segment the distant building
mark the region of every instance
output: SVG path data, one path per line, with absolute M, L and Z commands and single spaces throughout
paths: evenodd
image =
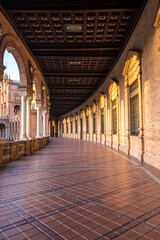
M 20 123 L 21 119 L 20 110 L 20 103 L 19 86 L 19 82 L 14 80 L 9 79 L 7 78 L 9 77 L 5 76 L 2 81 L 0 87 L 0 139 L 6 139 L 15 140 L 19 139 L 20 135 Z
M 9 79 L 8 76 L 5 76 L 0 84 L 0 139 L 3 140 L 19 140 L 20 136 L 21 122 L 21 106 L 20 108 L 21 103 L 19 91 L 19 82 L 14 80 Z M 33 98 L 33 99 L 31 103 L 31 111 L 32 109 L 31 118 L 33 128 L 32 135 L 32 136 L 36 135 L 35 123 L 36 121 L 36 106 L 35 93 L 34 91 Z M 35 92 L 35 84 L 33 84 L 33 89 Z

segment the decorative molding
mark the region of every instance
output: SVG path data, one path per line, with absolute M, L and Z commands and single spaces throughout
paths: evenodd
M 153 26 L 154 28 L 158 28 L 160 25 L 160 0 L 158 6 L 157 10 L 154 21 Z
M 110 102 L 113 101 L 116 97 L 117 99 L 118 93 L 118 86 L 114 81 L 110 86 L 109 88 Z
M 92 112 L 95 113 L 96 113 L 97 109 L 97 104 L 94 102 L 92 109 Z
M 100 102 L 100 109 L 103 109 L 105 104 L 105 95 L 101 93 Z
M 115 82 L 115 83 L 119 85 L 119 81 L 114 77 L 110 79 Z

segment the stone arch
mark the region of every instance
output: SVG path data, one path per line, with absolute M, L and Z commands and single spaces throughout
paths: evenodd
M 5 138 L 6 134 L 6 131 L 7 127 L 6 123 L 2 122 L 0 122 L 0 138 Z
M 27 75 L 26 63 L 27 61 L 24 56 L 22 50 L 22 49 L 19 43 L 12 35 L 7 34 L 5 35 L 4 35 L 0 43 L 0 51 L 2 54 L 1 58 L 0 59 L 0 64 L 4 65 L 3 64 L 3 61 L 4 53 L 6 49 L 13 55 L 17 63 L 19 71 L 20 77 L 20 85 L 28 86 Z
M 71 122 L 70 121 L 70 117 L 67 117 L 67 123 Z
M 44 91 L 43 102 L 43 106 L 46 107 L 48 106 L 48 97 L 46 89 Z
M 105 106 L 105 100 L 106 96 L 105 95 L 101 93 L 100 98 L 100 109 L 103 109 Z
M 123 71 L 123 73 L 122 73 L 125 78 L 125 87 L 126 87 L 131 84 L 134 80 L 135 79 L 137 78 L 138 80 L 140 77 L 140 73 L 141 61 L 141 57 L 142 53 L 140 52 L 133 51 L 129 51 L 127 55 L 126 62 L 125 60 L 125 65 Z
M 33 80 L 35 84 L 36 90 L 36 100 L 42 100 L 42 86 L 41 82 L 42 82 L 37 70 L 35 70 L 33 74 Z
M 119 97 L 119 89 L 118 85 L 114 82 L 112 83 L 111 84 L 109 88 L 109 91 L 110 101 L 114 100 L 118 95 Z
M 86 116 L 90 116 L 91 109 L 88 105 L 86 108 Z
M 0 121 L 0 124 L 3 124 L 7 129 L 7 123 L 5 122 L 2 121 L 4 120 Z
M 85 118 L 85 111 L 83 110 L 81 110 L 80 114 L 80 118 L 83 118 L 81 119 Z
M 128 147 L 128 154 L 130 155 L 134 149 L 138 150 L 138 158 L 140 158 L 143 162 L 144 150 L 144 130 L 143 109 L 142 88 L 142 61 L 141 63 L 142 56 L 142 52 L 131 50 L 130 50 L 127 55 L 127 56 L 124 68 L 122 73 L 125 78 L 125 96 L 126 104 L 125 108 L 126 124 L 126 131 Z
M 112 82 L 110 85 L 109 89 L 109 93 L 110 111 L 110 122 L 111 140 L 111 147 L 113 147 L 113 144 L 119 151 L 120 143 L 120 127 L 119 110 L 119 86 L 116 82 Z
M 92 113 L 96 113 L 97 111 L 97 104 L 94 100 L 92 108 Z
M 20 104 L 16 103 L 15 105 L 14 103 L 14 110 L 13 108 L 14 114 L 14 115 L 18 115 L 20 111 Z

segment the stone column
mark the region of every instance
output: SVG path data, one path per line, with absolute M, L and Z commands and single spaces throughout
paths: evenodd
M 89 125 L 89 131 L 90 135 L 89 140 L 92 141 L 93 139 L 93 117 L 92 108 L 90 111 L 90 115 L 89 120 L 90 118 Z
M 100 114 L 101 114 L 99 101 L 97 104 L 97 115 L 96 119 L 97 123 L 97 129 L 96 127 L 97 133 L 97 138 L 96 142 L 99 143 L 100 143 L 100 139 L 101 129 L 101 121 L 99 120 L 101 120 L 100 116 L 101 118 Z
M 112 98 L 110 101 L 110 120 L 111 132 L 110 130 L 111 137 L 110 142 L 111 140 L 111 149 L 113 146 L 113 125 L 112 116 L 113 118 L 112 113 L 112 107 L 113 109 L 112 104 Z
M 61 122 L 62 121 L 58 120 L 58 137 L 62 136 L 60 135 L 61 127 Z M 50 134 L 50 136 L 51 136 L 51 135 Z
M 16 119 L 14 117 L 14 140 L 16 140 Z
M 49 136 L 49 114 L 47 114 L 47 121 L 46 125 L 48 126 L 46 126 L 47 130 L 47 136 Z
M 139 85 L 139 98 L 140 114 L 139 118 L 140 116 L 140 122 L 139 133 L 140 131 L 139 135 L 141 140 L 141 154 L 140 159 L 142 163 L 144 160 L 145 147 L 144 144 L 144 126 L 143 111 L 143 92 L 142 77 L 142 57 L 140 52 L 139 54 L 139 79 L 138 77 Z
M 8 139 L 8 128 L 6 126 L 5 138 Z
M 126 134 L 125 138 L 126 136 L 127 148 L 127 154 L 130 155 L 130 91 L 128 83 L 128 81 L 126 82 L 125 91 L 125 112 L 126 120 L 125 118 L 126 126 Z
M 23 140 L 27 140 L 26 135 L 26 99 L 27 91 L 22 91 L 20 92 L 21 96 L 21 135 L 20 139 Z
M 46 137 L 46 109 L 44 108 L 42 112 L 43 112 L 43 137 Z
M 86 113 L 85 113 L 82 120 L 83 122 L 83 139 L 86 140 L 87 138 L 86 124 Z
M 106 145 L 106 141 L 107 131 L 107 99 L 105 94 L 104 107 L 104 145 Z
M 31 96 L 27 96 L 27 133 L 26 134 L 28 139 L 31 139 Z
M 37 105 L 37 133 L 36 138 L 40 138 L 40 114 L 41 104 L 37 104 L 36 107 Z
M 3 78 L 4 71 L 6 67 L 2 64 L 0 64 L 0 82 L 2 82 Z M 0 52 L 0 58 L 2 58 L 2 52 Z

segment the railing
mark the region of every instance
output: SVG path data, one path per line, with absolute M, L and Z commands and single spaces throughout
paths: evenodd
M 45 138 L 26 140 L 28 141 L 17 141 L 5 143 L 0 143 L 0 168 L 9 162 L 17 160 L 21 158 L 26 155 L 31 155 L 36 151 L 44 147 L 49 143 L 49 137 L 43 137 Z

